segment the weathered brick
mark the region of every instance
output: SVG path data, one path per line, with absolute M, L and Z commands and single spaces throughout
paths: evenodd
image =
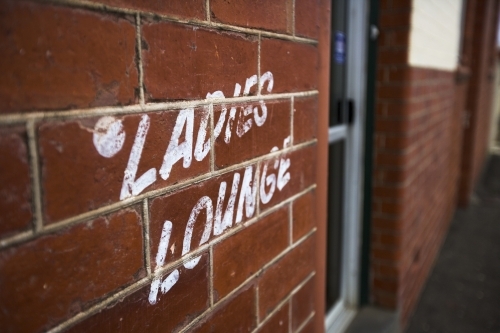
M 132 22 L 111 15 L 51 5 L 17 1 L 2 1 L 0 8 L 0 31 L 4 37 L 0 42 L 3 60 L 0 64 L 2 79 L 0 83 L 0 109 L 2 113 L 24 111 L 131 104 L 135 101 L 135 90 L 138 85 L 138 77 L 135 59 L 135 30 Z
M 246 79 L 257 73 L 257 40 L 252 37 L 244 37 L 238 34 L 219 31 L 207 30 L 202 28 L 182 25 L 168 22 L 144 24 L 142 28 L 143 47 L 142 49 L 145 93 L 148 101 L 163 100 L 194 99 L 205 98 L 207 94 L 220 90 L 227 97 L 233 97 L 236 82 L 244 88 Z
M 259 313 L 261 317 L 264 317 L 303 280 L 314 270 L 314 261 L 315 237 L 311 236 L 266 270 L 262 275 L 259 281 Z
M 208 294 L 208 255 L 204 254 L 198 265 L 191 270 L 183 267 L 178 268 L 179 272 L 179 279 L 166 294 L 158 293 L 157 303 L 151 305 L 148 299 L 151 287 L 148 285 L 98 313 L 73 327 L 68 331 L 73 333 L 80 332 L 93 332 L 97 333 L 120 332 L 176 332 L 209 307 Z
M 228 300 L 219 305 L 214 311 L 204 318 L 203 318 L 201 322 L 188 331 L 191 332 L 201 333 L 222 332 L 251 332 L 256 326 L 256 322 L 255 289 L 254 285 L 248 285 L 247 287 L 240 291 L 237 295 L 233 296 Z
M 138 115 L 128 115 L 119 118 L 122 122 L 125 135 L 123 146 L 114 156 L 108 158 L 100 155 L 93 142 L 93 133 L 97 118 L 83 119 L 61 122 L 49 122 L 41 124 L 39 128 L 39 139 L 42 168 L 42 183 L 44 195 L 44 211 L 46 220 L 50 223 L 119 201 L 125 173 L 142 116 Z M 150 125 L 146 137 L 135 180 L 152 168 L 156 168 L 156 181 L 143 191 L 164 187 L 209 171 L 209 155 L 199 162 L 193 157 L 189 168 L 184 168 L 182 160 L 173 165 L 171 173 L 165 181 L 159 173 L 169 144 L 179 111 L 170 111 L 166 112 L 148 113 Z M 201 120 L 200 109 L 194 109 L 193 152 Z M 186 137 L 182 134 L 179 141 L 184 142 Z
M 228 24 L 252 28 L 256 28 L 280 32 L 291 32 L 292 20 L 292 2 L 285 0 L 270 1 L 260 0 L 244 1 L 212 0 L 210 3 L 210 12 L 212 20 Z
M 262 326 L 257 332 L 260 333 L 289 333 L 289 303 L 286 303 L 282 308 L 272 315 Z
M 222 298 L 252 275 L 256 273 L 260 268 L 274 258 L 288 246 L 288 208 L 282 208 L 220 243 L 215 246 L 213 251 L 214 255 L 213 263 L 214 295 L 215 299 Z
M 318 38 L 319 24 L 319 11 L 318 0 L 295 0 L 295 35 L 313 38 Z
M 294 102 L 293 125 L 293 136 L 294 144 L 300 143 L 314 139 L 317 137 L 317 125 L 318 105 L 318 101 L 316 96 L 312 97 L 300 98 L 295 98 Z
M 28 149 L 26 143 L 26 134 L 23 128 L 16 127 L 0 129 L 0 161 L 0 212 L 0 238 L 28 228 L 32 219 L 30 170 L 28 159 Z
M 307 234 L 312 228 L 316 226 L 316 195 L 315 190 L 307 193 L 296 199 L 293 203 L 293 241 L 295 241 Z
M 214 237 L 215 222 L 217 210 L 218 196 L 221 182 L 226 182 L 226 187 L 224 197 L 221 208 L 221 220 L 223 221 L 232 190 L 233 179 L 236 173 L 240 174 L 239 183 L 234 200 L 234 209 L 228 217 L 231 224 L 226 228 L 222 228 L 220 233 L 233 226 L 236 225 L 237 214 L 242 184 L 244 179 L 245 169 L 240 169 L 189 187 L 171 194 L 155 198 L 151 201 L 150 208 L 151 219 L 150 228 L 151 259 L 156 257 L 164 223 L 167 220 L 172 222 L 172 228 L 169 245 L 169 254 L 166 261 L 168 261 L 180 258 L 187 225 L 190 216 L 193 209 L 202 197 L 208 197 L 212 205 L 212 213 L 213 219 L 209 221 L 210 228 L 209 236 Z M 207 216 L 207 210 L 203 207 L 194 223 L 191 241 L 191 250 L 195 250 L 199 245 L 206 226 Z M 242 222 L 253 216 L 247 217 L 245 205 L 242 205 Z M 256 167 L 252 165 L 252 177 L 255 175 Z M 152 263 L 153 269 L 156 263 Z
M 91 0 L 91 1 L 115 7 L 138 10 L 171 16 L 177 16 L 182 18 L 204 20 L 205 18 L 205 0 L 191 0 L 187 1 L 183 0 L 171 0 L 167 1 L 151 0 L 144 0 L 140 1 L 132 0 Z
M 271 207 L 280 202 L 307 188 L 315 183 L 316 148 L 316 144 L 302 148 L 280 157 L 280 160 L 285 160 L 290 159 L 290 166 L 286 171 L 290 173 L 290 179 L 286 185 L 280 191 L 276 186 L 271 184 L 261 185 L 264 175 L 263 171 L 267 163 L 267 172 L 265 176 L 267 178 L 268 176 L 273 174 L 278 177 L 279 166 L 274 169 L 274 163 L 276 159 L 271 159 L 261 163 L 259 187 L 263 187 L 266 194 L 268 194 L 272 191 L 274 191 L 272 196 L 267 203 L 263 203 L 262 198 L 262 189 L 260 189 L 261 197 L 261 201 L 258 203 L 261 205 L 261 209 L 265 209 Z
M 143 257 L 142 226 L 139 214 L 136 210 L 129 209 L 68 228 L 56 234 L 45 235 L 33 241 L 0 252 L 0 273 L 2 284 L 0 291 L 0 326 L 6 332 L 28 332 L 44 330 L 73 315 L 86 308 L 99 299 L 145 276 Z
M 290 137 L 290 118 L 290 103 L 288 99 L 287 101 L 266 102 L 264 107 L 267 108 L 267 117 L 264 123 L 259 127 L 251 113 L 246 117 L 244 114 L 246 108 L 258 108 L 252 110 L 260 116 L 264 115 L 260 103 L 237 105 L 235 106 L 237 111 L 235 118 L 232 122 L 230 143 L 226 143 L 226 129 L 230 116 L 226 115 L 226 119 L 221 134 L 214 143 L 215 166 L 219 169 L 253 158 L 269 153 L 273 147 L 283 148 L 285 139 Z M 214 119 L 218 120 L 222 111 L 222 106 L 214 106 Z M 248 123 L 252 125 L 245 134 L 243 127 Z M 230 112 L 229 107 L 225 107 L 228 109 L 226 113 Z
M 316 89 L 317 84 L 318 59 L 316 46 L 280 40 L 267 39 L 263 39 L 261 43 L 261 73 L 269 71 L 273 72 L 274 82 L 273 93 L 305 91 Z
M 294 294 L 292 298 L 292 331 L 296 331 L 304 322 L 311 314 L 314 310 L 315 306 L 315 277 L 312 277 L 307 283 L 303 285 L 301 289 Z

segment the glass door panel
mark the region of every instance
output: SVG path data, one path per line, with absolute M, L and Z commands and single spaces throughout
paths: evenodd
M 341 267 L 342 239 L 342 227 L 344 195 L 344 160 L 345 143 L 343 139 L 329 144 L 329 152 L 328 199 L 327 258 L 327 290 L 326 305 L 327 309 L 331 309 L 336 304 L 340 297 Z
M 363 156 L 364 116 L 366 77 L 366 51 L 368 24 L 368 0 L 332 0 L 330 93 L 328 169 L 328 198 L 326 284 L 326 312 L 325 327 L 327 332 L 343 332 L 356 313 L 358 301 L 361 230 L 361 212 Z
M 331 50 L 330 97 L 329 124 L 329 147 L 328 166 L 329 170 L 328 181 L 328 202 L 327 248 L 326 307 L 327 312 L 333 309 L 340 297 L 341 289 L 342 228 L 344 199 L 344 178 L 346 126 L 344 122 L 343 106 L 346 95 L 345 83 L 346 79 L 346 56 L 345 52 L 346 32 L 346 0 L 341 0 L 332 2 Z

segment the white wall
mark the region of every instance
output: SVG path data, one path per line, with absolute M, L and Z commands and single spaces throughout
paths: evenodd
M 461 34 L 462 8 L 463 0 L 413 0 L 413 6 L 411 22 L 409 61 L 410 65 L 422 67 L 433 68 L 445 70 L 455 70 L 458 64 L 458 60 Z

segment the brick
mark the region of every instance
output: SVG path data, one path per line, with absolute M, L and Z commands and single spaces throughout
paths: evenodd
M 0 64 L 0 70 L 3 74 L 0 86 L 0 109 L 2 113 L 38 110 L 52 110 L 130 104 L 135 102 L 135 90 L 138 85 L 138 76 L 135 61 L 135 29 L 130 21 L 115 16 L 70 8 L 39 4 L 29 2 L 3 1 L 0 7 L 0 31 L 5 37 L 0 42 L 0 47 L 3 51 L 3 60 Z
M 375 171 L 375 172 L 374 178 L 382 182 L 387 185 L 394 184 L 402 184 L 405 180 L 409 179 L 406 177 L 408 177 L 407 173 L 403 170 L 383 169 Z
M 317 39 L 319 30 L 319 7 L 318 0 L 295 0 L 295 34 L 299 36 L 307 37 Z
M 316 332 L 314 324 L 315 322 L 314 315 L 308 322 L 300 331 L 300 333 L 314 333 Z
M 272 315 L 262 326 L 256 333 L 289 333 L 289 303 L 286 303 L 282 308 Z
M 232 97 L 235 89 L 235 84 L 239 83 L 244 89 L 246 79 L 257 74 L 257 40 L 253 37 L 244 37 L 235 33 L 207 30 L 202 28 L 182 25 L 168 22 L 144 24 L 142 30 L 143 45 L 142 49 L 144 76 L 145 95 L 148 101 L 164 100 L 197 99 L 205 98 L 207 94 L 220 90 L 227 97 Z M 257 91 L 251 90 L 252 95 Z
M 398 284 L 397 280 L 380 279 L 376 278 L 377 279 L 373 279 L 373 288 L 375 288 L 378 290 L 380 290 L 391 293 L 396 293 L 398 289 Z
M 188 0 L 190 1 L 178 0 L 163 1 L 153 0 L 144 0 L 140 1 L 130 0 L 91 0 L 91 1 L 103 4 L 109 6 L 138 10 L 171 16 L 175 16 L 183 18 L 192 19 L 204 20 L 206 11 L 205 6 L 205 0 Z
M 412 7 L 413 1 L 411 0 L 382 0 L 380 5 L 381 9 L 385 10 L 388 9 L 411 9 Z
M 317 85 L 318 57 L 317 48 L 313 45 L 297 43 L 288 41 L 268 39 L 262 39 L 261 46 L 261 74 L 270 71 L 273 73 L 274 83 L 273 93 L 307 91 L 316 89 Z
M 305 235 L 310 231 L 316 226 L 316 195 L 315 190 L 307 193 L 296 199 L 293 203 L 292 209 L 293 213 L 293 241 L 296 241 Z
M 375 130 L 379 133 L 403 134 L 409 131 L 410 125 L 410 121 L 406 118 L 401 117 L 395 118 L 389 118 L 379 117 L 376 122 L 375 126 Z
M 386 214 L 381 214 L 375 211 L 374 212 L 374 216 L 372 220 L 372 225 L 374 229 L 376 229 L 388 231 L 390 230 L 395 231 L 400 231 L 403 227 L 404 222 L 404 218 L 400 216 L 389 216 Z
M 410 139 L 406 136 L 388 135 L 386 135 L 384 139 L 384 145 L 387 149 L 402 150 L 409 148 L 409 147 L 412 143 Z
M 165 195 L 151 200 L 150 207 L 150 216 L 151 214 L 150 230 L 151 258 L 155 258 L 158 248 L 164 223 L 167 220 L 172 222 L 172 228 L 169 245 L 168 244 L 169 252 L 166 262 L 180 258 L 182 250 L 186 227 L 193 208 L 201 198 L 205 196 L 209 198 L 213 207 L 212 212 L 215 220 L 220 184 L 226 181 L 226 187 L 222 209 L 221 219 L 224 217 L 231 193 L 234 176 L 237 172 L 240 175 L 239 186 L 236 193 L 234 205 L 234 209 L 230 218 L 231 224 L 227 229 L 236 225 L 236 219 L 242 184 L 244 179 L 245 169 L 240 169 L 186 188 L 178 191 L 172 194 Z M 207 219 L 206 209 L 202 209 L 194 224 L 191 245 L 191 250 L 195 250 L 198 246 L 201 240 L 205 227 Z M 245 207 L 243 207 L 242 214 L 242 222 L 254 216 L 247 217 Z M 210 229 L 210 237 L 214 237 L 215 222 L 212 221 L 212 226 Z M 256 166 L 252 165 L 252 178 L 256 171 Z M 155 267 L 154 261 L 151 266 Z
M 317 126 L 318 104 L 317 97 L 316 97 L 304 98 L 295 98 L 294 102 L 293 125 L 293 138 L 294 144 L 305 142 L 317 138 Z
M 396 266 L 388 264 L 378 263 L 373 263 L 372 266 L 373 276 L 393 278 L 396 279 L 399 275 L 400 269 Z
M 386 101 L 382 104 L 384 112 L 377 111 L 377 113 L 386 117 L 402 117 L 411 115 L 415 110 L 415 106 L 418 105 L 418 102 L 411 102 L 407 99 L 403 99 L 398 97 L 395 101 Z M 419 110 L 421 108 L 416 108 Z M 399 92 L 398 95 L 399 97 Z
M 394 215 L 398 215 L 403 213 L 406 206 L 405 203 L 398 203 L 382 202 L 381 205 L 381 210 L 379 210 L 383 213 Z
M 256 322 L 255 289 L 254 285 L 248 285 L 247 287 L 240 291 L 237 295 L 233 296 L 228 300 L 219 305 L 212 313 L 203 318 L 201 322 L 187 332 L 194 333 L 229 332 L 251 332 L 256 326 Z
M 145 276 L 143 257 L 142 226 L 139 214 L 136 210 L 128 209 L 65 229 L 57 234 L 46 235 L 28 243 L 7 249 L 0 253 L 0 276 L 2 276 L 2 287 L 0 291 L 0 326 L 7 332 L 21 331 L 25 332 L 45 330 L 87 308 L 101 298 Z
M 230 108 L 226 112 L 226 119 L 221 133 L 214 145 L 215 167 L 219 169 L 235 164 L 269 153 L 273 147 L 283 148 L 285 139 L 290 137 L 290 102 L 288 101 L 265 102 L 265 106 L 267 109 L 267 118 L 261 126 L 258 126 L 252 114 L 244 116 L 244 108 L 258 108 L 252 112 L 257 112 L 259 117 L 263 115 L 262 109 L 258 103 L 254 104 L 238 104 L 234 106 L 237 110 L 235 118 L 232 125 L 231 135 L 229 144 L 225 142 L 227 124 L 229 121 Z M 222 111 L 222 106 L 214 106 L 214 118 L 218 120 Z M 246 123 L 251 123 L 250 129 L 245 133 L 242 129 Z
M 113 156 L 109 158 L 100 155 L 93 143 L 93 131 L 98 118 L 82 119 L 63 122 L 49 122 L 39 125 L 39 136 L 40 154 L 42 166 L 42 183 L 44 195 L 44 211 L 46 220 L 50 223 L 110 204 L 119 201 L 125 172 L 141 119 L 141 115 L 129 115 L 118 118 L 122 121 L 125 138 L 122 149 Z M 209 156 L 199 162 L 193 156 L 190 168 L 184 168 L 182 160 L 173 165 L 172 170 L 168 178 L 164 181 L 159 173 L 179 112 L 174 110 L 166 112 L 148 113 L 150 125 L 145 141 L 137 172 L 136 179 L 152 168 L 156 168 L 156 181 L 143 191 L 160 188 L 201 174 L 209 171 Z M 199 126 L 201 121 L 200 109 L 194 109 L 193 151 L 194 150 Z M 182 134 L 180 141 L 185 141 Z
M 379 22 L 380 26 L 382 29 L 406 27 L 410 26 L 411 16 L 412 12 L 411 9 L 404 9 L 402 10 L 383 11 L 380 13 Z
M 399 249 L 373 248 L 372 251 L 372 256 L 374 259 L 378 259 L 392 261 L 398 261 L 401 257 L 401 252 Z
M 374 197 L 383 198 L 394 198 L 399 197 L 403 195 L 403 189 L 402 187 L 394 186 L 374 186 L 373 189 L 373 195 Z
M 397 82 L 406 82 L 411 81 L 411 76 L 412 74 L 411 67 L 403 66 L 391 66 L 386 69 L 387 73 L 387 81 L 394 83 Z
M 25 230 L 29 227 L 32 220 L 30 168 L 28 158 L 28 150 L 26 142 L 26 134 L 23 128 L 17 127 L 0 129 L 0 161 L 0 212 L 0 237 L 12 235 L 13 233 Z
M 406 28 L 400 29 L 393 31 L 393 34 L 391 42 L 391 46 L 397 46 L 395 47 L 404 46 L 408 46 L 410 43 L 410 27 Z
M 313 312 L 315 308 L 315 277 L 313 277 L 295 294 L 293 295 L 292 300 L 292 331 L 295 332 L 305 321 Z
M 311 145 L 291 152 L 280 157 L 280 160 L 285 160 L 290 159 L 290 165 L 287 170 L 290 174 L 290 180 L 280 191 L 277 187 L 272 185 L 268 186 L 264 186 L 264 191 L 269 195 L 274 187 L 274 191 L 272 196 L 267 203 L 263 203 L 262 198 L 262 189 L 260 189 L 261 198 L 260 205 L 261 209 L 266 209 L 273 206 L 281 201 L 285 200 L 303 190 L 315 183 L 316 149 L 316 145 Z M 275 159 L 270 159 L 261 163 L 260 170 L 260 180 L 261 184 L 264 175 L 263 170 L 265 165 L 268 164 L 267 169 L 266 178 L 271 175 L 278 176 L 279 167 L 274 168 Z
M 383 151 L 385 152 L 380 152 L 375 155 L 375 162 L 377 165 L 384 166 L 400 166 L 407 165 L 405 164 L 409 161 L 407 154 L 391 152 Z
M 302 281 L 314 270 L 314 251 L 315 237 L 311 236 L 270 267 L 263 273 L 259 281 L 259 313 L 261 318 L 269 314 L 276 305 L 281 301 Z
M 411 88 L 408 84 L 404 83 L 392 83 L 390 84 L 378 84 L 376 90 L 377 88 L 377 96 L 382 99 L 398 100 L 399 101 L 405 100 L 408 96 Z
M 291 33 L 292 29 L 292 2 L 285 0 L 268 1 L 262 0 L 245 1 L 217 0 L 210 0 L 210 12 L 212 21 L 218 22 L 250 28 L 255 28 L 285 33 Z
M 202 313 L 209 306 L 208 291 L 208 255 L 204 254 L 196 267 L 191 270 L 180 266 L 179 271 L 179 279 L 165 295 L 159 292 L 156 304 L 150 304 L 148 298 L 150 291 L 150 284 L 144 287 L 82 322 L 71 328 L 69 332 L 73 333 L 82 332 L 106 333 L 111 332 L 177 332 L 194 318 Z M 164 278 L 169 274 L 165 274 Z
M 377 230 L 372 233 L 372 243 L 375 244 L 382 246 L 386 245 L 389 246 L 400 246 L 401 244 L 401 239 L 402 239 L 401 235 L 396 232 L 388 231 L 383 231 Z
M 216 245 L 213 250 L 213 267 L 214 299 L 223 298 L 236 287 L 242 283 L 285 249 L 288 245 L 288 223 L 289 219 L 288 214 L 288 209 L 285 207 L 267 216 L 231 237 Z
M 409 53 L 408 48 L 404 47 L 393 48 L 389 48 L 385 47 L 386 48 L 379 48 L 377 58 L 378 64 L 383 65 L 403 65 L 408 63 L 408 57 Z
M 409 25 L 405 27 L 397 27 L 396 29 L 392 29 L 382 30 L 379 38 L 381 47 L 389 47 L 402 48 L 410 46 L 409 45 L 410 31 L 410 27 Z

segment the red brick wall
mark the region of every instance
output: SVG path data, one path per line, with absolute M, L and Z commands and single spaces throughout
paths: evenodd
M 494 31 L 492 23 L 475 32 L 475 38 L 470 38 L 470 26 L 485 21 L 496 22 L 496 10 L 493 5 L 482 2 L 468 1 L 467 15 L 459 72 L 413 67 L 408 64 L 411 1 L 381 1 L 380 20 L 381 31 L 378 50 L 377 105 L 375 129 L 375 163 L 374 172 L 371 268 L 371 296 L 374 304 L 398 310 L 402 327 L 404 327 L 417 301 L 444 238 L 457 203 L 458 196 L 463 190 L 464 176 L 470 184 L 469 193 L 474 181 L 472 175 L 461 173 L 463 160 L 473 167 L 475 177 L 484 160 L 487 132 L 486 128 L 490 113 L 491 94 L 487 88 L 476 80 L 468 81 L 469 74 L 485 79 L 486 72 L 481 68 L 489 66 L 490 57 L 482 56 L 482 52 L 490 53 Z M 482 133 L 474 132 L 482 141 L 470 141 L 463 132 L 464 113 L 471 103 L 467 89 L 477 91 L 482 98 L 480 115 L 474 128 Z M 462 148 L 462 141 L 473 148 L 472 153 Z M 490 11 L 474 11 L 479 3 Z
M 456 84 L 454 72 L 408 66 L 409 29 L 411 10 L 411 1 L 400 1 L 382 5 L 380 16 L 381 34 L 379 44 L 379 57 L 377 87 L 377 107 L 375 137 L 375 157 L 373 203 L 371 273 L 371 291 L 373 303 L 398 310 L 403 327 L 415 304 L 444 237 L 455 206 L 460 163 L 461 115 L 459 88 Z
M 234 2 L 213 0 L 171 1 L 108 0 L 84 2 L 67 0 L 54 3 L 3 1 L 0 5 L 0 43 L 3 54 L 0 85 L 0 211 L 0 326 L 4 332 L 37 332 L 47 330 L 82 332 L 188 332 L 251 332 L 311 332 L 315 302 L 316 168 L 318 4 L 314 1 Z
M 372 244 L 373 296 L 376 303 L 381 305 L 400 308 L 404 322 L 414 304 L 445 234 L 455 206 L 460 156 L 457 148 L 460 144 L 461 120 L 456 104 L 455 73 L 414 67 L 403 68 L 407 82 L 401 80 L 399 84 L 404 92 L 400 94 L 396 93 L 382 97 L 381 90 L 387 88 L 387 84 L 395 84 L 390 90 L 399 89 L 394 81 L 379 81 L 379 95 L 376 126 L 376 166 L 374 172 L 373 225 Z

